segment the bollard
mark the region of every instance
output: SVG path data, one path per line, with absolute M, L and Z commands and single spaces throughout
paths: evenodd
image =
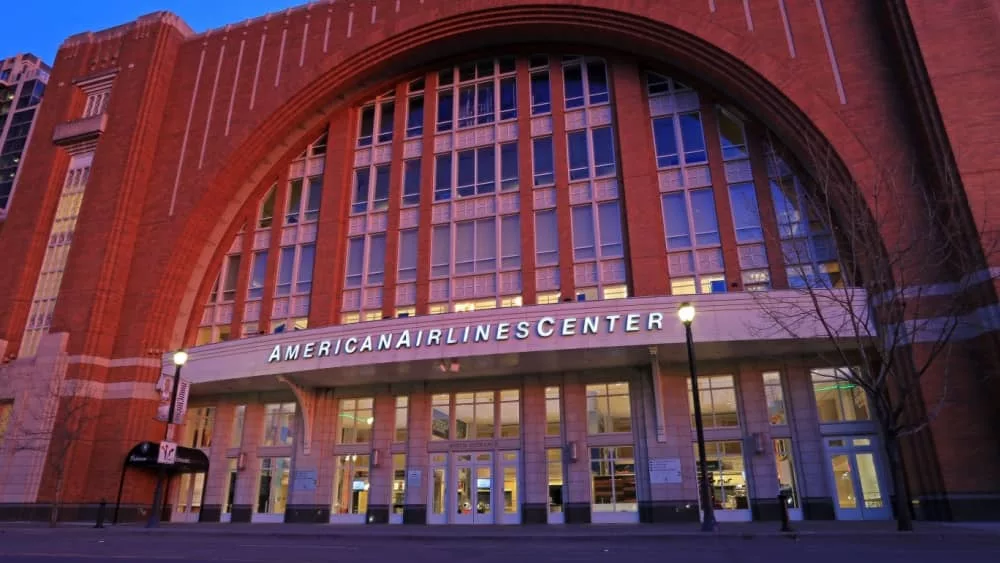
M 787 494 L 783 491 L 778 494 L 778 500 L 780 509 L 781 523 L 781 532 L 789 532 L 793 531 L 790 526 L 788 505 L 787 502 Z
M 106 505 L 106 500 L 102 498 L 99 504 L 95 528 L 104 528 L 104 524 Z

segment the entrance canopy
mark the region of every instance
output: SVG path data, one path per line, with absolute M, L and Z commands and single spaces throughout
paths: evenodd
M 647 363 L 654 350 L 662 362 L 683 364 L 686 360 L 684 327 L 675 314 L 683 300 L 693 301 L 699 313 L 692 326 L 698 361 L 725 360 L 805 351 L 830 345 L 822 324 L 806 317 L 796 321 L 795 338 L 778 327 L 763 309 L 759 299 L 792 305 L 794 311 L 809 310 L 808 296 L 795 291 L 775 291 L 756 297 L 747 292 L 580 302 L 433 315 L 333 326 L 224 342 L 196 347 L 184 367 L 184 376 L 193 383 L 192 395 L 270 391 L 284 388 L 283 380 L 313 388 L 413 380 L 427 380 L 617 367 Z M 833 305 L 823 316 L 828 325 L 852 329 L 843 310 Z M 170 357 L 164 356 L 164 369 L 170 369 Z M 863 307 L 865 299 L 858 296 L 856 303 Z
M 126 467 L 132 467 L 150 469 L 158 469 L 162 467 L 173 473 L 196 473 L 207 472 L 209 465 L 209 461 L 205 453 L 198 449 L 183 447 L 178 447 L 176 453 L 176 462 L 171 465 L 162 465 L 157 462 L 159 447 L 160 443 L 145 441 L 140 443 L 133 447 L 127 455 L 125 462 Z

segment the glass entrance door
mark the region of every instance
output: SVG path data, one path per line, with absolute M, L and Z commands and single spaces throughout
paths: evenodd
M 892 515 L 889 500 L 889 492 L 882 477 L 881 465 L 872 438 L 864 437 L 827 438 L 826 444 L 832 481 L 832 493 L 837 518 L 841 520 L 877 520 L 890 519 Z
M 205 479 L 205 473 L 198 473 L 194 474 L 183 474 L 180 476 L 174 512 L 171 521 L 176 522 L 198 522 L 201 508 Z
M 454 509 L 452 522 L 459 524 L 482 524 L 495 522 L 494 513 L 495 509 L 493 495 L 494 482 L 493 475 L 493 454 L 488 452 L 467 454 L 455 454 L 455 493 L 456 505 Z

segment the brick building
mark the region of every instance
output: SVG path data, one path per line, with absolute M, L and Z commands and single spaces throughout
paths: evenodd
M 8 207 L 13 194 L 18 169 L 29 138 L 37 111 L 42 99 L 51 69 L 34 55 L 26 53 L 0 60 L 0 223 L 6 216 Z
M 0 449 L 0 518 L 43 517 L 58 497 L 66 519 L 90 517 L 96 501 L 122 496 L 122 519 L 140 518 L 152 497 L 152 474 L 135 466 L 122 478 L 123 461 L 136 444 L 161 441 L 165 425 L 154 420 L 173 349 L 189 350 L 190 408 L 177 440 L 207 462 L 209 470 L 173 474 L 167 494 L 169 517 L 183 521 L 530 523 L 698 520 L 698 500 L 684 330 L 675 315 L 683 300 L 696 304 L 695 337 L 714 503 L 720 520 L 775 519 L 778 491 L 786 492 L 794 519 L 890 519 L 892 479 L 866 393 L 836 377 L 851 366 L 820 363 L 815 352 L 828 341 L 819 326 L 805 326 L 797 337 L 755 332 L 763 294 L 794 304 L 806 286 L 862 287 L 840 264 L 863 264 L 873 256 L 837 254 L 844 227 L 824 228 L 807 217 L 823 172 L 843 178 L 868 201 L 883 176 L 914 171 L 923 186 L 958 186 L 962 195 L 941 209 L 961 223 L 954 244 L 981 258 L 960 268 L 920 266 L 914 284 L 948 300 L 974 293 L 976 329 L 957 332 L 948 363 L 949 402 L 927 428 L 906 442 L 906 477 L 918 518 L 969 519 L 1000 517 L 1000 434 L 998 428 L 996 262 L 991 253 L 998 208 L 991 116 L 1000 115 L 992 56 L 1000 50 L 1000 15 L 989 1 L 603 0 L 368 0 L 319 2 L 197 34 L 173 14 L 155 13 L 115 28 L 72 36 L 61 46 L 21 179 L 38 197 L 17 198 L 0 240 L 0 280 L 0 421 L 10 419 Z M 901 230 L 886 230 L 874 246 L 888 252 L 912 245 Z M 902 211 L 922 198 L 916 188 L 891 202 Z M 917 337 L 902 361 L 917 362 L 927 350 Z

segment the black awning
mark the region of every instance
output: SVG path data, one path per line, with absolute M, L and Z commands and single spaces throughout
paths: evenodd
M 174 465 L 162 465 L 157 462 L 159 442 L 139 442 L 126 456 L 125 465 L 129 467 L 152 469 L 164 468 L 173 473 L 194 473 L 207 472 L 209 465 L 209 461 L 205 453 L 198 449 L 183 447 L 177 447 Z

